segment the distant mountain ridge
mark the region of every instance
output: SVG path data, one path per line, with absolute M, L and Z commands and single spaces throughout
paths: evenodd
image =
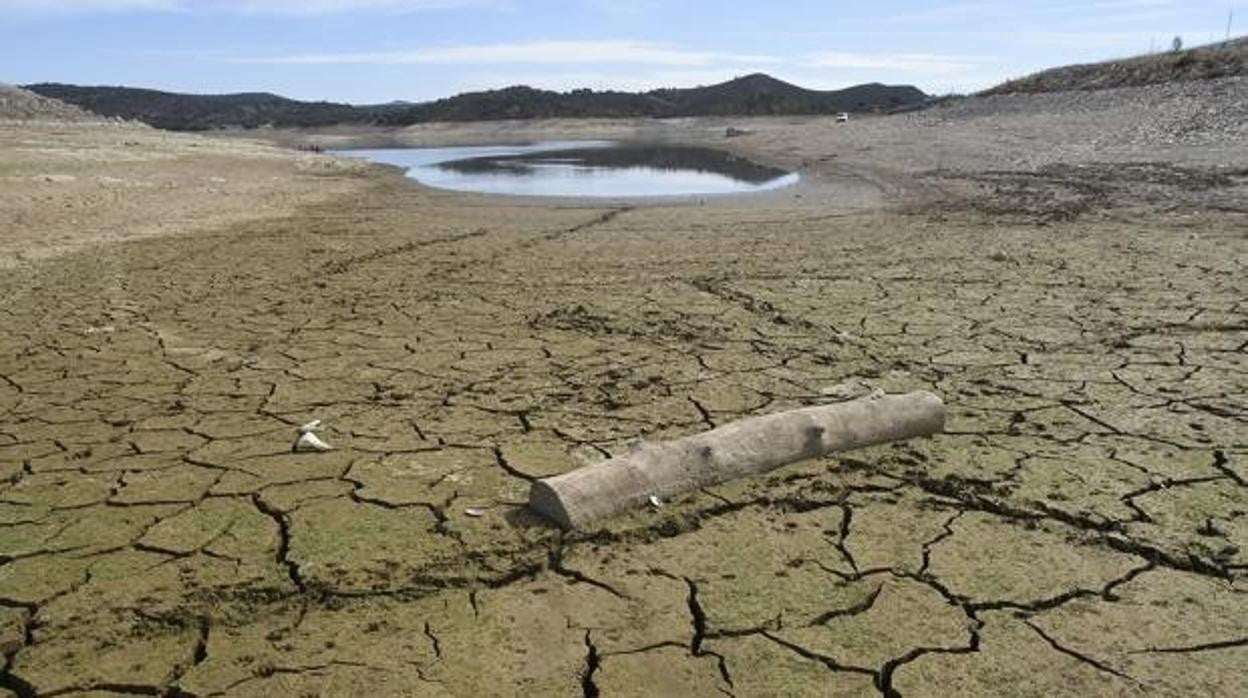
M 281 125 L 327 126 L 342 123 L 360 123 L 361 109 L 350 105 L 322 102 L 302 102 L 267 93 L 243 93 L 224 95 L 190 95 L 127 87 L 91 87 L 51 83 L 41 83 L 25 86 L 28 91 L 70 104 L 99 115 L 141 121 L 157 128 L 192 131 L 236 126 L 252 128 L 268 124 Z
M 834 91 L 809 90 L 763 74 L 753 74 L 715 85 L 682 89 L 661 89 L 638 93 L 584 89 L 560 92 L 521 86 L 463 94 L 425 103 L 394 102 L 381 105 L 353 105 L 329 102 L 304 102 L 266 93 L 246 93 L 222 95 L 191 95 L 136 88 L 101 86 L 92 87 L 50 83 L 26 85 L 25 89 L 106 116 L 137 120 L 169 130 L 204 130 L 232 127 L 321 127 L 344 124 L 374 124 L 402 126 L 428 122 L 550 118 L 728 116 L 820 114 L 842 112 L 887 111 L 924 104 L 928 96 L 913 86 L 892 86 L 872 83 Z

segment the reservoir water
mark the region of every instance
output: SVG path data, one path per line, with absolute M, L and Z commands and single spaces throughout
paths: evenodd
M 457 191 L 530 196 L 635 198 L 640 197 L 671 197 L 759 192 L 791 185 L 799 180 L 798 174 L 758 164 L 726 152 L 711 149 L 661 144 L 641 144 L 606 141 L 550 141 L 537 144 L 427 148 L 402 148 L 338 151 L 340 155 L 358 157 L 407 169 L 407 175 L 426 186 Z

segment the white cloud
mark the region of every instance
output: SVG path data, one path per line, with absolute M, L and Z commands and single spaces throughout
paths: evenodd
M 182 4 L 181 0 L 0 0 L 0 15 L 58 15 L 157 10 L 162 11 L 175 10 Z
M 1081 20 L 1091 18 L 1103 23 L 1108 20 L 1119 24 L 1123 12 L 1142 10 L 1175 10 L 1183 5 L 1177 0 L 1048 0 L 1044 2 L 1023 2 L 1003 3 L 996 0 L 975 0 L 967 2 L 935 4 L 935 6 L 892 14 L 883 20 L 892 23 L 921 24 L 967 22 L 992 22 L 1011 21 L 1016 25 L 1043 19 L 1047 22 L 1066 20 Z
M 505 6 L 509 0 L 0 0 L 0 16 L 7 15 L 39 16 L 44 15 L 85 15 L 107 13 L 158 11 L 192 13 L 217 13 L 255 15 L 305 16 L 364 11 L 392 13 L 402 13 L 473 6 Z
M 649 42 L 632 40 L 548 40 L 516 43 L 434 47 L 384 51 L 303 54 L 263 57 L 234 57 L 228 61 L 242 63 L 298 64 L 444 65 L 559 64 L 638 64 L 684 66 L 708 66 L 727 63 L 773 63 L 779 60 L 773 57 L 692 50 Z
M 403 13 L 474 6 L 497 5 L 503 4 L 492 0 L 219 0 L 201 3 L 186 0 L 183 4 L 189 7 L 203 5 L 238 13 L 256 15 L 318 15 L 357 11 L 368 11 L 394 13 Z
M 702 68 L 660 68 L 652 70 L 632 70 L 621 72 L 606 70 L 539 72 L 526 71 L 520 72 L 494 71 L 469 73 L 458 86 L 457 91 L 470 91 L 496 89 L 507 85 L 524 84 L 535 88 L 559 91 L 586 88 L 597 90 L 608 90 L 641 92 L 662 88 L 684 88 L 721 83 L 754 72 L 759 72 L 757 68 L 742 67 Z
M 672 86 L 686 87 L 716 83 L 753 72 L 770 72 L 790 76 L 799 84 L 831 90 L 866 82 L 916 83 L 925 88 L 986 84 L 985 73 L 996 75 L 998 68 L 986 57 L 928 53 L 862 53 L 827 51 L 786 55 L 758 55 L 711 51 L 630 39 L 602 40 L 553 40 L 513 43 L 448 46 L 376 51 L 245 56 L 204 55 L 205 60 L 245 63 L 296 65 L 410 65 L 480 67 L 459 83 L 466 89 L 490 88 L 519 83 L 555 90 L 579 88 L 642 90 Z
M 656 0 L 581 0 L 581 4 L 591 9 L 604 14 L 614 16 L 639 16 L 662 9 L 663 3 Z
M 824 51 L 813 55 L 802 64 L 809 67 L 839 69 L 874 69 L 912 73 L 943 75 L 965 72 L 976 67 L 981 60 L 972 57 L 919 53 L 900 53 L 878 54 Z

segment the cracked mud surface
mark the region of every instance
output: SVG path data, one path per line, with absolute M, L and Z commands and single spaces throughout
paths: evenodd
M 1245 189 L 1240 175 L 1208 171 L 1212 184 L 1193 190 L 1181 179 L 1098 167 L 1032 173 L 931 176 L 952 192 L 948 201 L 847 213 L 831 198 L 728 200 L 705 206 L 539 206 L 429 192 L 377 173 L 352 193 L 281 218 L 116 244 L 22 268 L 0 280 L 0 644 L 6 663 L 0 685 L 19 696 L 122 693 L 158 695 L 999 695 L 1004 685 L 1017 694 L 1175 695 L 1248 693 L 1248 456 Z M 727 484 L 575 534 L 559 533 L 523 510 L 530 480 L 604 458 L 636 440 L 680 436 L 740 417 L 847 397 L 863 387 L 936 390 L 951 407 L 947 434 L 790 466 L 755 480 Z M 318 417 L 334 452 L 291 454 L 296 426 Z M 1047 215 L 1073 182 L 1097 195 L 1068 214 Z

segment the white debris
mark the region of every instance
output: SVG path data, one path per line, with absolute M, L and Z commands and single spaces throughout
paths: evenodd
M 484 510 L 476 508 L 467 508 L 464 512 L 467 516 L 476 518 L 483 517 L 486 513 Z
M 662 507 L 664 503 L 658 496 L 654 495 L 650 495 L 648 498 L 649 503 L 652 507 L 657 509 Z
M 323 421 L 318 418 L 299 427 L 298 430 L 301 434 L 312 432 L 320 429 L 323 425 Z
M 332 447 L 313 433 L 309 431 L 307 432 L 302 432 L 295 442 L 293 448 L 293 452 L 324 452 L 332 450 Z
M 822 388 L 820 392 L 824 396 L 839 400 L 849 400 L 864 397 L 871 394 L 873 390 L 873 386 L 864 380 L 857 378 L 851 378 L 840 383 Z

